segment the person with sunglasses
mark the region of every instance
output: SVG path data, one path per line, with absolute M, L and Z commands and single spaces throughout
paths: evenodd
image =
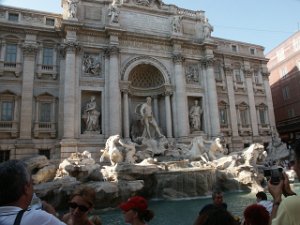
M 122 210 L 125 222 L 132 225 L 146 225 L 146 222 L 149 222 L 154 216 L 154 212 L 148 209 L 148 204 L 145 198 L 144 198 L 140 196 L 135 196 L 130 198 L 127 201 L 120 204 L 119 207 Z
M 89 219 L 88 215 L 89 213 L 93 208 L 94 204 L 94 200 L 96 197 L 96 193 L 94 189 L 86 186 L 80 186 L 75 190 L 71 196 L 69 204 L 70 212 L 64 215 L 62 219 L 67 225 L 101 225 L 100 219 L 98 218 Z

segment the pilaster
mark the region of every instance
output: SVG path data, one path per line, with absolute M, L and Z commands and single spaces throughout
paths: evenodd
M 175 92 L 176 112 L 176 120 L 178 129 L 177 132 L 177 136 L 181 138 L 187 137 L 189 134 L 189 128 L 188 123 L 189 125 L 188 116 L 188 108 L 186 92 L 186 81 L 184 76 L 182 62 L 183 64 L 184 58 L 180 53 L 177 53 L 173 55 L 175 82 L 176 88 Z
M 20 139 L 31 139 L 32 133 L 33 109 L 32 111 L 33 99 L 33 89 L 34 81 L 35 63 L 35 59 L 38 49 L 38 44 L 34 41 L 30 41 L 25 40 L 25 41 L 21 47 L 23 54 L 23 67 L 22 92 L 21 97 L 22 95 L 21 105 L 20 128 Z
M 216 137 L 220 135 L 220 125 L 218 108 L 217 95 L 216 85 L 213 67 L 213 64 L 214 60 L 211 55 L 212 54 L 210 51 L 206 51 L 208 55 L 207 55 L 205 60 L 203 62 L 204 67 L 205 65 L 206 71 L 204 74 L 206 77 L 207 86 L 207 90 L 209 91 L 208 97 L 209 107 L 209 116 L 211 127 L 211 132 L 210 136 L 212 137 Z

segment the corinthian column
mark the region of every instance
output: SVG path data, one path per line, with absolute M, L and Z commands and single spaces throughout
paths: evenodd
M 269 73 L 263 73 L 263 79 L 264 87 L 266 95 L 267 104 L 268 108 L 268 112 L 269 122 L 271 127 L 276 127 L 275 121 L 274 110 L 272 97 L 271 90 L 268 77 Z
M 167 134 L 167 138 L 172 138 L 172 120 L 171 109 L 170 98 L 171 92 L 166 91 L 164 94 L 165 96 L 165 101 L 166 117 L 166 122 Z
M 114 46 L 112 46 L 108 49 L 107 49 L 109 57 L 110 57 L 109 62 L 109 72 L 107 84 L 108 90 L 108 99 L 109 115 L 108 113 L 109 121 L 109 135 L 121 134 L 121 99 L 119 83 L 119 61 L 118 57 L 119 51 L 118 47 Z
M 74 138 L 75 134 L 75 98 L 76 76 L 76 69 L 75 71 L 76 65 L 75 59 L 76 57 L 76 51 L 79 47 L 77 43 L 75 42 L 67 42 L 65 46 L 66 55 L 65 56 L 65 60 L 64 93 L 64 111 L 63 116 L 64 114 L 63 138 Z
M 129 112 L 128 95 L 128 90 L 122 90 L 123 94 L 123 118 L 124 134 L 124 138 L 129 139 L 130 135 L 130 131 L 129 118 Z
M 244 70 L 244 72 L 246 79 L 247 90 L 249 105 L 250 110 L 251 124 L 253 135 L 254 136 L 258 136 L 258 126 L 256 109 L 255 104 L 254 94 L 253 89 L 252 78 L 252 74 L 250 70 Z
M 188 109 L 188 108 L 186 92 L 186 83 L 183 71 L 182 64 L 182 63 L 184 59 L 181 54 L 175 54 L 173 58 L 174 64 L 175 70 L 174 68 L 175 74 L 175 83 L 176 87 L 175 96 L 176 118 L 177 126 L 177 136 L 180 137 L 187 137 L 189 133 Z
M 32 113 L 33 97 L 33 86 L 34 82 L 35 64 L 35 59 L 38 48 L 36 44 L 37 43 L 31 43 L 33 42 L 27 43 L 25 42 L 22 47 L 23 53 L 23 68 L 22 91 L 21 106 L 20 129 L 20 139 L 29 139 L 31 138 L 32 130 L 32 119 L 33 111 Z
M 226 73 L 226 77 L 228 94 L 229 104 L 230 115 L 230 119 L 232 131 L 232 136 L 236 137 L 239 136 L 238 131 L 237 116 L 235 104 L 236 105 L 234 90 L 233 77 L 233 72 L 232 68 L 225 67 Z
M 209 116 L 211 128 L 211 134 L 209 134 L 213 137 L 217 137 L 220 133 L 220 127 L 219 114 L 217 98 L 217 94 L 216 85 L 213 67 L 213 59 L 211 58 L 212 59 L 207 59 L 204 63 L 205 68 L 206 66 L 206 71 L 204 74 L 206 77 L 207 92 L 209 107 Z

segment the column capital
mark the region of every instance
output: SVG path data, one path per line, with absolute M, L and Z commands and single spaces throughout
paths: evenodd
M 173 92 L 169 90 L 166 91 L 162 94 L 165 96 L 169 96 L 173 95 Z
M 252 72 L 254 72 L 250 69 L 244 69 L 243 72 L 244 72 L 244 76 L 247 78 L 251 78 L 252 76 Z
M 173 62 L 176 63 L 182 63 L 185 59 L 181 53 L 176 53 L 178 54 L 173 54 Z
M 129 94 L 129 90 L 126 88 L 122 88 L 121 91 L 123 94 Z
M 81 49 L 81 48 L 78 42 L 76 41 L 65 41 L 64 43 L 60 45 L 60 52 L 62 56 L 65 56 L 66 52 L 73 52 L 80 51 Z
M 215 61 L 215 59 L 213 58 L 206 58 L 201 61 L 201 62 L 203 66 L 208 67 L 212 67 Z
M 121 51 L 120 50 L 118 46 L 108 46 L 110 47 L 106 48 L 104 52 L 105 56 L 109 57 L 110 56 L 116 54 L 117 54 Z
M 29 56 L 33 56 L 37 53 L 39 46 L 35 43 L 23 43 L 23 45 L 21 47 L 23 51 L 23 54 Z
M 227 75 L 232 75 L 233 74 L 233 70 L 232 66 L 224 66 L 224 69 Z

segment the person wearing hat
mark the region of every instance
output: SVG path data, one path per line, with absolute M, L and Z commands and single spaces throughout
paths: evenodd
M 149 222 L 154 216 L 154 215 L 153 211 L 148 209 L 148 204 L 146 199 L 140 196 L 136 196 L 129 198 L 127 201 L 120 204 L 119 207 L 122 210 L 125 222 L 132 225 L 146 225 L 146 222 Z

